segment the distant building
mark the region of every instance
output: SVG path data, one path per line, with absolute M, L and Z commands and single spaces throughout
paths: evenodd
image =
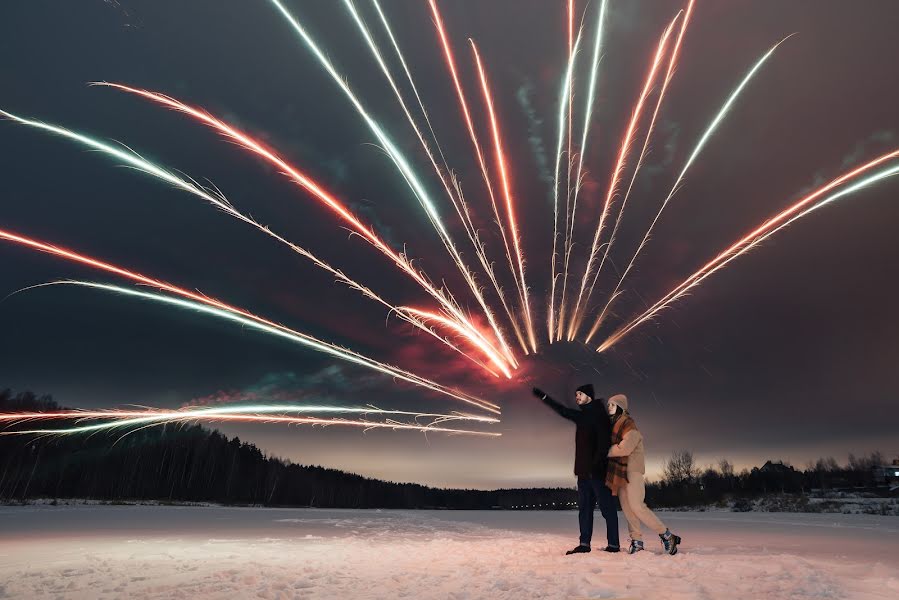
M 802 487 L 802 476 L 795 468 L 779 460 L 775 461 L 768 460 L 761 468 L 753 468 L 751 474 L 762 488 L 765 493 L 769 492 L 780 491 L 781 493 L 792 492 L 798 492 Z
M 786 465 L 781 461 L 773 461 L 769 460 L 758 470 L 763 473 L 786 474 L 791 474 L 796 472 L 792 466 Z
M 893 460 L 891 465 L 885 465 L 872 467 L 874 479 L 877 485 L 884 486 L 895 487 L 899 486 L 899 458 Z

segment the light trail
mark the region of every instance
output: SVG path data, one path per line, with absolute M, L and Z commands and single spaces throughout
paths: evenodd
M 699 140 L 646 232 L 626 268 L 622 273 L 614 290 L 590 331 L 584 343 L 589 343 L 600 327 L 609 309 L 619 295 L 623 282 L 632 269 L 637 259 L 650 239 L 653 230 L 669 202 L 679 189 L 688 170 L 730 110 L 743 90 L 762 66 L 773 54 L 776 49 L 788 38 L 775 45 L 764 55 L 759 59 L 728 98 Z
M 838 199 L 884 179 L 899 173 L 899 167 L 895 166 L 870 176 L 816 203 L 820 197 L 837 187 L 885 162 L 899 157 L 899 150 L 884 155 L 842 175 L 814 191 L 768 220 L 727 248 L 681 283 L 639 316 L 615 332 L 596 349 L 599 353 L 607 350 L 640 325 L 651 319 L 662 310 L 677 300 L 708 277 L 767 238 L 809 213 Z
M 556 156 L 554 183 L 554 217 L 553 240 L 551 263 L 551 286 L 547 319 L 549 343 L 561 339 L 556 330 L 556 315 L 555 304 L 557 280 L 557 256 L 559 217 L 559 175 L 565 134 L 565 120 L 568 102 L 568 89 L 571 85 L 577 51 L 581 38 L 580 32 L 570 55 L 560 94 L 560 106 L 558 124 L 559 132 Z M 558 326 L 560 332 L 564 315 L 565 293 L 567 286 L 567 280 L 563 279 L 563 297 L 560 304 Z
M 405 381 L 445 394 L 488 411 L 499 414 L 497 406 L 461 393 L 394 366 L 371 359 L 354 351 L 336 345 L 272 322 L 243 310 L 230 307 L 224 304 L 194 299 L 188 300 L 106 284 L 81 281 L 59 281 L 52 285 L 74 285 L 107 291 L 122 295 L 137 297 L 182 308 L 192 309 L 201 313 L 238 323 L 245 326 L 289 340 L 352 363 L 370 368 Z
M 450 428 L 437 426 L 446 421 L 442 419 L 426 424 L 411 423 L 388 420 L 384 422 L 341 418 L 299 417 L 272 415 L 255 415 L 224 414 L 207 416 L 186 416 L 162 419 L 150 418 L 124 420 L 107 423 L 52 429 L 0 430 L 0 436 L 27 435 L 53 436 L 58 435 L 70 435 L 108 431 L 139 425 L 138 429 L 172 423 L 184 423 L 200 421 L 278 424 L 296 425 L 341 426 L 350 426 L 370 430 L 376 429 L 407 430 L 462 435 L 468 435 L 492 437 L 501 437 L 501 433 Z
M 352 17 L 380 69 L 391 88 L 406 118 L 416 135 L 421 145 L 429 159 L 448 196 L 459 211 L 459 208 L 446 173 L 441 169 L 422 132 L 411 113 L 407 104 L 383 56 L 364 21 L 351 0 L 343 0 L 344 4 Z M 390 31 L 385 17 L 380 12 L 382 20 Z M 402 55 L 399 51 L 398 46 L 394 46 L 402 60 Z M 412 82 L 411 74 L 406 68 L 407 75 Z M 430 130 L 433 136 L 433 129 Z
M 384 12 L 381 8 L 378 0 L 371 0 L 372 3 L 376 10 L 393 47 L 415 96 L 429 129 L 436 148 L 441 156 L 444 167 L 448 174 L 451 170 L 447 160 L 440 145 L 426 109 L 419 93 L 413 77 L 403 54 L 395 37 Z
M 528 353 L 528 349 L 517 320 L 513 316 L 501 287 L 497 279 L 492 265 L 486 258 L 486 251 L 479 239 L 460 187 L 454 178 L 454 184 L 464 217 L 463 224 L 467 229 L 470 237 L 474 238 L 473 242 L 478 251 L 478 257 L 485 271 L 492 282 L 523 352 Z M 444 166 L 447 173 L 451 173 L 450 167 L 438 140 L 429 116 L 420 95 L 407 63 L 386 17 L 377 0 L 371 0 L 387 33 L 389 38 L 419 105 Z M 512 366 L 517 366 L 514 362 Z
M 241 147 L 254 153 L 276 167 L 290 179 L 321 201 L 352 227 L 352 229 L 388 258 L 407 275 L 417 283 L 468 330 L 468 335 L 474 339 L 479 339 L 481 343 L 490 343 L 453 300 L 451 296 L 435 288 L 419 271 L 414 268 L 408 258 L 392 249 L 388 244 L 369 227 L 365 225 L 342 203 L 299 169 L 288 163 L 272 150 L 245 133 L 218 119 L 205 111 L 159 93 L 115 83 L 99 82 L 93 85 L 113 88 L 128 93 L 133 94 L 187 115 L 210 127 Z M 506 365 L 503 370 L 509 370 Z
M 537 352 L 537 346 L 529 300 L 528 288 L 525 277 L 525 263 L 521 247 L 519 230 L 515 211 L 506 159 L 492 95 L 480 55 L 474 41 L 469 39 L 475 59 L 489 116 L 493 138 L 497 165 L 505 201 L 508 224 L 513 242 L 520 281 L 518 285 L 529 341 L 533 352 Z
M 449 179 L 450 172 L 449 168 L 444 172 L 437 163 L 436 159 L 408 107 L 382 55 L 368 29 L 351 0 L 344 0 L 345 5 L 353 18 L 374 57 L 395 95 L 408 121 L 430 161 L 465 229 L 479 262 L 491 281 L 505 311 L 519 340 L 523 343 L 517 321 L 509 308 L 502 289 L 496 277 L 492 266 L 486 256 L 485 249 L 478 237 L 467 206 L 462 200 L 460 192 L 458 200 L 453 191 L 453 186 Z M 522 348 L 527 353 L 527 347 Z
M 444 327 L 464 336 L 464 329 L 457 323 L 453 320 L 441 314 L 414 308 L 413 307 L 403 306 L 399 310 L 409 314 L 414 318 L 426 321 L 433 321 L 439 323 Z M 487 348 L 482 348 L 478 348 L 485 353 L 496 365 L 500 360 L 499 356 L 492 352 Z
M 647 129 L 643 145 L 639 154 L 626 191 L 620 203 L 617 215 L 602 258 L 596 272 L 594 283 L 601 273 L 616 239 L 617 235 L 627 203 L 646 156 L 658 116 L 677 65 L 677 61 L 682 42 L 693 11 L 695 0 L 690 0 L 683 18 L 680 29 L 673 47 L 669 56 L 666 74 L 657 98 L 655 107 Z M 587 310 L 586 306 L 580 316 L 575 331 L 579 329 Z M 610 295 L 610 300 L 616 296 L 617 291 Z M 588 344 L 592 332 L 587 339 Z M 591 285 L 591 293 L 593 289 Z
M 286 8 L 280 0 L 269 0 L 282 15 L 342 91 L 383 147 L 423 208 L 486 317 L 502 353 L 513 368 L 517 363 L 505 338 L 472 273 L 463 260 L 452 240 L 429 195 L 404 156 L 378 123 L 373 119 L 341 75 L 296 18 Z M 490 344 L 485 337 L 482 342 Z M 478 335 L 483 335 L 477 331 L 473 331 Z
M 20 124 L 48 132 L 54 135 L 68 139 L 109 156 L 139 171 L 161 180 L 181 190 L 203 199 L 230 216 L 249 225 L 255 229 L 289 248 L 331 274 L 339 281 L 358 291 L 365 296 L 381 304 L 404 320 L 435 338 L 496 376 L 495 372 L 480 361 L 472 357 L 419 321 L 401 312 L 393 305 L 369 288 L 349 277 L 340 270 L 320 259 L 310 251 L 288 240 L 239 211 L 217 190 L 209 190 L 196 183 L 192 178 L 180 177 L 168 169 L 144 159 L 141 155 L 127 147 L 118 147 L 108 143 L 54 124 L 28 119 L 0 110 L 1 115 Z M 480 341 L 466 329 L 466 334 L 477 346 Z
M 469 235 L 475 237 L 473 243 L 479 251 L 478 257 L 482 264 L 496 291 L 523 351 L 527 354 L 528 348 L 517 321 L 513 316 L 495 274 L 492 264 L 486 261 L 486 252 L 478 237 L 463 195 L 454 177 L 454 185 L 464 217 L 462 221 L 469 231 Z M 376 10 L 393 47 L 415 96 L 429 129 L 436 148 L 441 157 L 445 169 L 448 174 L 452 172 L 435 132 L 427 110 L 423 102 L 408 65 L 378 0 L 371 0 Z
M 237 318 L 241 318 L 254 322 L 262 328 L 269 328 L 278 332 L 280 336 L 290 338 L 303 345 L 346 361 L 351 362 L 443 394 L 492 412 L 498 413 L 498 406 L 451 389 L 396 367 L 379 362 L 352 351 L 289 328 L 211 297 L 184 289 L 130 270 L 107 263 L 73 251 L 0 229 L 0 239 L 117 275 L 135 282 L 157 288 L 219 310 Z
M 0 423 L 5 423 L 7 427 L 27 425 L 33 422 L 65 420 L 74 420 L 78 425 L 66 428 L 50 429 L 21 429 L 0 431 L 0 435 L 60 434 L 94 433 L 132 427 L 142 428 L 173 423 L 206 422 L 270 423 L 326 425 L 334 424 L 341 425 L 378 422 L 316 417 L 298 417 L 290 415 L 315 413 L 394 416 L 411 417 L 415 423 L 401 423 L 409 428 L 450 433 L 463 433 L 475 435 L 502 435 L 497 433 L 441 428 L 435 426 L 453 422 L 499 423 L 498 419 L 462 413 L 446 414 L 380 409 L 375 407 L 345 407 L 310 405 L 230 405 L 225 407 L 195 408 L 176 410 L 153 409 L 131 410 L 118 409 L 96 410 L 67 410 L 47 412 L 22 412 L 0 413 Z M 100 419 L 110 419 L 106 422 L 84 425 L 79 423 Z M 428 423 L 417 423 L 421 419 L 428 419 Z M 396 421 L 387 421 L 391 426 Z
M 559 321 L 561 326 L 564 316 L 565 301 L 567 290 L 567 274 L 564 270 L 564 260 L 568 231 L 574 227 L 573 216 L 571 211 L 572 195 L 572 163 L 574 159 L 573 152 L 573 121 L 574 81 L 572 76 L 568 83 L 567 96 L 567 138 L 566 171 L 567 175 L 566 182 L 565 230 L 566 237 L 563 243 L 563 284 L 561 306 L 561 312 Z M 567 36 L 569 61 L 574 53 L 574 22 L 575 4 L 574 0 L 568 0 L 567 7 Z
M 588 89 L 583 130 L 578 156 L 578 167 L 576 173 L 574 192 L 570 210 L 571 214 L 568 220 L 569 226 L 566 232 L 564 251 L 563 281 L 567 282 L 569 269 L 570 257 L 572 250 L 578 198 L 583 179 L 583 166 L 592 114 L 595 101 L 599 67 L 601 56 L 600 52 L 602 43 L 607 5 L 607 0 L 602 0 L 598 16 L 597 29 L 591 64 L 591 74 Z M 562 335 L 561 318 L 557 338 L 561 339 Z
M 475 129 L 466 97 L 460 81 L 454 55 L 442 18 L 435 0 L 429 0 L 429 5 L 435 26 L 462 112 L 471 143 L 472 143 L 483 180 L 487 189 L 497 226 L 500 232 L 504 247 L 507 261 L 518 291 L 522 308 L 526 305 L 526 289 L 522 289 L 513 263 L 512 254 L 507 235 L 498 207 L 494 186 L 490 178 L 481 146 Z M 529 353 L 529 348 L 522 335 L 520 327 L 504 303 L 504 305 L 525 353 Z M 525 324 L 531 344 L 530 348 L 535 351 L 536 347 L 528 323 L 529 315 L 525 315 Z M 495 281 L 495 276 L 491 275 L 498 290 L 499 286 Z M 494 273 L 491 267 L 487 274 Z
M 602 234 L 612 201 L 617 191 L 619 182 L 626 164 L 627 157 L 647 98 L 650 93 L 668 44 L 668 40 L 681 13 L 678 14 L 665 30 L 662 35 L 642 89 L 634 108 L 632 115 L 621 144 L 618 156 L 593 241 L 575 305 L 572 311 L 567 336 L 567 340 L 573 340 L 583 317 L 582 312 L 586 310 L 588 301 L 595 285 L 598 275 L 598 269 L 590 287 L 590 291 L 585 295 L 588 280 L 593 272 L 593 267 L 599 248 L 599 241 Z
M 0 422 L 18 422 L 36 420 L 71 419 L 81 419 L 186 418 L 209 415 L 240 414 L 319 413 L 372 414 L 385 414 L 407 416 L 418 418 L 446 418 L 487 423 L 500 423 L 498 418 L 462 413 L 443 414 L 381 409 L 373 406 L 357 407 L 343 407 L 327 405 L 287 404 L 230 404 L 226 406 L 202 407 L 192 407 L 173 410 L 152 408 L 132 409 L 80 409 L 49 411 L 45 412 L 35 411 L 0 413 Z

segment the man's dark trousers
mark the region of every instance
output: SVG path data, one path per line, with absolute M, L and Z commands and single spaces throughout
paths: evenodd
M 620 547 L 619 541 L 618 518 L 615 500 L 610 490 L 603 479 L 587 478 L 578 478 L 577 486 L 578 490 L 579 521 L 580 529 L 580 544 L 589 546 L 592 538 L 595 505 L 598 501 L 601 513 L 606 523 L 608 545 L 614 547 Z

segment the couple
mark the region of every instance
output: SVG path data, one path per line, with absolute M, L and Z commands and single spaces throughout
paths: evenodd
M 618 496 L 626 519 L 631 540 L 628 553 L 633 554 L 644 549 L 641 530 L 641 521 L 659 534 L 665 553 L 675 555 L 682 539 L 672 533 L 645 504 L 644 467 L 644 451 L 642 437 L 628 411 L 628 398 L 621 393 L 606 400 L 595 399 L 592 383 L 577 388 L 575 398 L 579 409 L 568 408 L 551 398 L 539 388 L 534 388 L 533 393 L 558 414 L 576 424 L 574 473 L 577 477 L 580 534 L 579 545 L 565 554 L 587 553 L 591 551 L 594 509 L 598 501 L 601 513 L 606 523 L 608 545 L 602 549 L 608 552 L 619 552 L 618 516 L 613 496 Z

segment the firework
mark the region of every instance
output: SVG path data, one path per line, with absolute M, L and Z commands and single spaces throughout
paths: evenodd
M 443 414 L 381 409 L 373 406 L 355 407 L 342 407 L 327 405 L 289 404 L 268 404 L 236 405 L 230 404 L 226 406 L 202 407 L 192 407 L 175 410 L 168 410 L 152 408 L 87 410 L 83 409 L 40 412 L 26 412 L 0 413 L 0 422 L 20 422 L 36 420 L 73 419 L 134 419 L 138 418 L 159 419 L 185 419 L 219 415 L 316 413 L 371 414 L 409 416 L 416 419 L 427 418 L 472 421 L 484 423 L 499 423 L 498 418 L 462 413 Z
M 429 311 L 403 306 L 399 310 L 410 315 L 414 318 L 430 322 L 435 322 L 452 331 L 464 336 L 465 332 L 463 328 L 451 319 L 443 315 Z M 486 346 L 481 345 L 479 346 L 477 341 L 467 338 L 492 360 L 494 364 L 501 364 L 501 359 L 493 350 Z
M 568 94 L 568 126 L 567 130 L 568 152 L 569 161 L 568 162 L 567 184 L 568 192 L 566 202 L 570 202 L 571 198 L 571 175 L 572 141 L 573 119 L 574 81 L 569 81 Z M 568 0 L 567 11 L 567 30 L 568 52 L 569 57 L 574 53 L 574 44 L 575 0 Z M 568 207 L 566 207 L 566 215 L 568 212 Z
M 503 354 L 508 362 L 514 366 L 516 362 L 492 311 L 488 305 L 472 273 L 463 260 L 451 238 L 429 195 L 408 161 L 378 123 L 373 119 L 345 80 L 297 19 L 284 6 L 279 0 L 270 0 L 287 21 L 346 96 L 387 153 L 427 215 L 486 317 Z M 491 343 L 485 338 L 483 343 Z
M 377 0 L 371 0 L 387 33 L 393 47 L 415 96 L 429 129 L 433 140 L 447 172 L 451 171 L 447 160 L 438 141 L 426 109 L 419 93 L 413 77 L 402 52 L 389 24 L 389 23 Z
M 609 299 L 597 318 L 584 343 L 589 343 L 599 328 L 610 307 L 618 296 L 623 282 L 633 267 L 638 257 L 649 240 L 655 226 L 669 202 L 680 187 L 688 170 L 712 135 L 717 129 L 743 90 L 756 73 L 774 52 L 787 38 L 786 38 L 774 46 L 757 61 L 737 87 L 729 96 L 709 126 L 700 138 L 696 146 L 688 158 L 683 168 L 646 232 L 627 266 L 622 273 L 617 284 Z
M 282 237 L 268 227 L 261 224 L 237 210 L 220 191 L 207 189 L 201 186 L 191 179 L 179 176 L 167 169 L 144 158 L 136 152 L 126 147 L 118 147 L 108 143 L 54 124 L 28 119 L 0 110 L 0 114 L 18 123 L 45 131 L 74 141 L 120 161 L 127 165 L 152 176 L 206 201 L 230 216 L 243 222 L 289 248 L 331 274 L 338 280 L 394 312 L 402 319 L 425 332 L 471 360 L 496 376 L 495 372 L 483 363 L 464 352 L 451 342 L 409 315 L 403 312 L 366 286 L 352 279 L 340 270 L 320 259 L 310 251 Z M 482 346 L 481 340 L 468 329 L 463 328 L 462 334 L 471 339 L 475 345 Z M 497 366 L 501 369 L 505 369 L 505 363 L 501 361 Z
M 486 254 L 482 244 L 479 240 L 464 198 L 460 188 L 456 187 L 459 204 L 462 209 L 462 221 L 477 250 L 477 256 L 494 287 L 513 328 L 515 335 L 526 354 L 528 350 L 517 321 L 512 315 L 496 277 L 492 264 L 486 261 Z M 438 140 L 428 114 L 406 61 L 387 19 L 377 0 L 371 0 L 384 27 L 416 98 L 420 109 L 430 131 L 433 140 L 447 172 L 452 172 Z M 501 227 L 500 232 L 505 234 Z
M 394 366 L 379 362 L 353 351 L 313 337 L 270 321 L 243 310 L 234 308 L 216 301 L 210 302 L 198 301 L 194 298 L 189 300 L 105 284 L 81 281 L 62 281 L 54 283 L 61 285 L 75 285 L 112 292 L 121 295 L 141 298 L 177 307 L 195 310 L 200 313 L 230 321 L 279 337 L 283 338 L 352 363 L 363 366 L 400 379 L 453 397 L 491 412 L 498 412 L 498 407 L 477 399 L 472 398 Z
M 702 281 L 780 230 L 813 211 L 838 199 L 899 173 L 899 167 L 892 167 L 868 177 L 816 203 L 819 198 L 838 186 L 851 180 L 885 162 L 899 157 L 899 150 L 895 150 L 840 176 L 824 186 L 819 188 L 765 222 L 748 234 L 730 246 L 709 262 L 694 273 L 639 316 L 615 332 L 597 348 L 598 352 L 606 351 L 637 327 L 651 319 L 665 308 L 702 282 Z
M 536 350 L 531 328 L 529 311 L 525 309 L 527 304 L 526 289 L 522 287 L 515 269 L 507 234 L 499 212 L 494 186 L 490 178 L 483 152 L 475 129 L 468 104 L 460 81 L 454 56 L 443 21 L 435 0 L 429 0 L 429 4 L 440 42 L 459 102 L 470 140 L 473 146 L 482 177 L 488 192 L 496 223 L 502 239 L 508 264 L 519 293 L 520 301 L 524 312 L 525 324 L 531 344 L 531 350 Z M 524 352 L 528 354 L 529 348 L 522 335 L 519 325 L 506 304 L 492 268 L 484 266 L 498 292 Z M 473 227 L 469 219 L 469 226 Z
M 581 37 L 580 32 L 572 47 L 567 66 L 560 95 L 560 105 L 558 121 L 559 130 L 553 187 L 553 204 L 554 216 L 553 241 L 551 261 L 551 286 L 547 318 L 549 341 L 559 340 L 560 336 L 556 331 L 556 312 L 555 307 L 557 271 L 557 255 L 559 216 L 559 181 L 561 161 L 565 134 L 565 122 L 569 97 L 568 90 L 571 86 L 577 51 Z M 558 324 L 560 332 L 564 316 L 565 292 L 567 285 L 567 277 L 563 277 L 563 297 L 560 304 Z
M 370 430 L 374 429 L 405 430 L 463 435 L 499 437 L 501 433 L 448 428 L 429 424 L 420 424 L 391 421 L 381 422 L 365 420 L 356 420 L 340 418 L 236 415 L 222 415 L 207 419 L 189 418 L 150 422 L 142 427 L 161 425 L 167 422 L 183 422 L 205 420 L 220 422 L 263 423 L 271 424 L 276 423 L 292 425 L 349 426 Z M 89 425 L 55 429 L 37 429 L 6 431 L 0 431 L 0 435 L 66 435 L 113 430 L 125 426 L 121 423 L 114 422 L 100 425 Z
M 560 321 L 560 325 L 564 319 L 564 310 L 567 287 L 567 278 L 564 269 L 564 253 L 569 243 L 568 232 L 573 226 L 571 207 L 572 201 L 572 163 L 574 159 L 573 152 L 573 119 L 574 81 L 572 77 L 568 83 L 566 104 L 567 108 L 567 128 L 566 135 L 567 143 L 566 166 L 566 185 L 565 226 L 565 236 L 563 246 L 563 282 Z M 575 4 L 574 0 L 568 0 L 567 7 L 567 38 L 568 44 L 567 49 L 570 60 L 575 51 L 574 22 Z
M 159 93 L 118 84 L 101 83 L 185 114 L 262 158 L 323 204 L 436 300 L 435 308 L 395 305 L 371 289 L 237 210 L 220 191 L 143 158 L 137 152 L 61 127 L 0 111 L 0 116 L 73 140 L 200 198 L 289 248 L 405 321 L 459 352 L 494 376 L 510 378 L 519 365 L 477 278 L 464 259 L 423 179 L 297 17 L 286 8 L 284 0 L 270 2 L 347 99 L 387 155 L 425 213 L 489 324 L 482 329 L 444 283 L 435 286 L 404 251 L 395 250 L 331 191 L 264 144 L 208 112 Z M 619 231 L 628 202 L 648 152 L 663 103 L 674 76 L 696 0 L 689 0 L 661 34 L 617 149 L 607 189 L 603 189 L 598 220 L 577 295 L 567 291 L 587 144 L 591 131 L 608 2 L 599 3 L 579 147 L 574 137 L 575 69 L 584 28 L 575 31 L 576 0 L 566 0 L 567 64 L 559 94 L 558 137 L 553 184 L 553 237 L 547 322 L 549 341 L 575 340 L 592 308 L 590 302 Z M 490 168 L 479 139 L 447 31 L 435 0 L 428 0 L 437 35 L 500 234 L 520 302 L 508 301 L 474 223 L 474 215 L 441 147 L 411 71 L 378 0 L 371 1 L 416 99 L 417 108 L 402 88 L 353 0 L 342 1 L 396 98 L 464 228 L 479 263 L 494 288 L 524 354 L 538 351 L 533 323 L 538 317 L 531 309 L 513 174 L 487 71 L 476 43 L 469 39 L 485 109 L 495 161 Z M 497 422 L 495 417 L 382 410 L 372 407 L 352 407 L 251 405 L 247 407 L 177 410 L 94 411 L 0 414 L 0 423 L 27 423 L 57 418 L 80 421 L 75 428 L 56 430 L 33 429 L 29 433 L 70 433 L 201 420 L 276 422 L 500 435 L 434 426 L 456 421 Z M 119 276 L 159 291 L 80 281 L 63 281 L 44 285 L 73 285 L 104 291 L 231 322 L 431 390 L 499 415 L 496 405 L 285 326 L 222 301 L 54 245 L 0 230 L 0 238 Z M 770 218 L 715 257 L 638 316 L 617 330 L 596 349 L 601 353 L 733 261 L 799 219 L 828 204 L 899 173 L 899 166 L 884 164 L 899 158 L 897 149 L 840 176 Z M 584 340 L 591 344 L 667 206 L 685 181 L 687 173 L 751 79 L 776 50 L 778 43 L 757 61 L 726 100 L 699 139 Z M 568 156 L 564 224 L 560 215 L 561 159 Z M 386 421 L 315 415 L 310 413 L 382 416 Z M 640 152 L 632 147 L 646 128 Z M 410 423 L 393 422 L 392 417 L 409 418 Z M 648 107 L 655 92 L 655 108 Z
M 344 4 L 351 15 L 368 47 L 388 82 L 406 118 L 416 135 L 423 149 L 428 157 L 446 192 L 455 205 L 456 201 L 446 174 L 439 166 L 429 146 L 408 107 L 403 96 L 369 30 L 351 0 L 344 0 Z M 405 66 L 405 61 L 402 61 L 408 77 L 412 81 L 411 74 Z M 379 9 L 382 19 L 386 26 L 386 19 Z M 397 54 L 402 57 L 396 44 Z M 432 136 L 436 139 L 431 128 Z M 445 171 L 449 171 L 448 164 Z
M 393 366 L 373 360 L 355 352 L 291 329 L 244 310 L 227 304 L 217 299 L 181 288 L 157 279 L 80 254 L 76 252 L 0 229 L 0 238 L 23 246 L 114 274 L 138 283 L 169 292 L 193 302 L 213 308 L 233 317 L 243 319 L 258 324 L 263 331 L 270 329 L 283 337 L 289 337 L 298 343 L 321 352 L 373 369 L 377 371 L 438 392 L 479 407 L 492 412 L 498 412 L 497 406 L 445 387 Z M 89 284 L 96 287 L 101 284 Z
M 679 32 L 669 56 L 666 74 L 657 98 L 655 107 L 647 128 L 643 145 L 637 159 L 627 188 L 620 203 L 616 219 L 612 229 L 601 260 L 595 274 L 594 283 L 598 278 L 608 258 L 622 220 L 623 214 L 628 201 L 648 150 L 657 119 L 669 85 L 673 77 L 683 38 L 690 20 L 695 0 L 690 0 L 684 15 Z M 582 312 L 574 332 L 579 328 L 584 315 Z M 617 290 L 609 297 L 613 300 L 616 296 Z M 590 334 L 586 341 L 589 343 Z M 584 314 L 587 309 L 585 305 Z
M 525 274 L 524 260 L 520 242 L 520 238 L 511 190 L 507 163 L 494 107 L 494 103 L 480 55 L 473 40 L 469 40 L 473 51 L 490 120 L 494 143 L 497 166 L 500 173 L 500 178 L 505 201 L 508 221 L 516 257 L 520 281 L 517 285 L 521 296 L 523 311 L 531 350 L 537 352 L 537 345 L 532 320 Z
M 599 243 L 609 212 L 610 206 L 617 190 L 643 109 L 646 100 L 650 93 L 668 44 L 668 40 L 675 24 L 682 14 L 678 13 L 674 20 L 668 25 L 659 41 L 651 66 L 647 74 L 646 80 L 634 108 L 631 119 L 624 135 L 597 227 L 594 236 L 584 274 L 570 320 L 567 337 L 568 340 L 573 340 L 583 317 L 582 312 L 587 310 L 587 303 L 598 278 L 599 269 L 593 270 L 593 266 L 600 247 Z M 587 292 L 587 280 L 594 274 L 589 290 Z
M 461 413 L 443 414 L 381 409 L 374 407 L 343 407 L 312 405 L 231 405 L 226 407 L 194 408 L 175 410 L 149 409 L 135 410 L 114 409 L 106 410 L 68 410 L 48 412 L 28 412 L 0 413 L 0 423 L 11 425 L 25 425 L 35 422 L 55 421 L 59 420 L 76 421 L 77 426 L 53 429 L 20 429 L 0 431 L 0 435 L 56 434 L 94 433 L 129 428 L 141 428 L 172 423 L 205 422 L 251 422 L 324 425 L 373 425 L 377 427 L 401 425 L 400 429 L 412 429 L 450 433 L 497 436 L 502 434 L 496 433 L 442 428 L 435 426 L 450 422 L 469 421 L 484 423 L 498 423 L 497 419 Z M 304 415 L 309 413 L 393 416 L 409 417 L 414 423 L 380 422 L 303 416 L 299 417 L 291 415 Z M 107 421 L 85 425 L 79 424 L 84 421 L 101 419 Z M 423 418 L 429 422 L 419 423 Z
M 607 4 L 607 0 L 602 0 L 599 12 L 590 72 L 590 79 L 587 96 L 583 129 L 578 155 L 578 164 L 570 209 L 570 217 L 566 216 L 568 224 L 565 234 L 563 272 L 563 281 L 567 282 L 571 252 L 573 244 L 574 228 L 576 220 L 578 198 L 583 178 L 583 170 L 584 156 L 586 152 L 587 138 L 590 126 L 595 100 L 602 42 Z M 560 326 L 556 338 L 561 339 L 562 334 L 561 319 L 560 317 Z M 566 284 L 563 284 L 563 308 L 565 291 Z
M 351 0 L 344 0 L 347 7 L 361 31 L 363 37 L 389 83 L 406 117 L 416 134 L 458 216 L 462 222 L 468 238 L 475 250 L 476 255 L 482 267 L 487 274 L 522 346 L 523 350 L 527 352 L 517 321 L 510 310 L 502 289 L 495 275 L 492 265 L 487 259 L 485 248 L 479 239 L 468 208 L 459 188 L 454 195 L 455 181 L 451 181 L 449 167 L 442 153 L 446 173 L 440 168 L 423 135 L 411 114 L 399 89 L 371 35 L 354 6 Z M 401 60 L 409 80 L 413 82 L 413 89 L 417 91 L 410 73 L 394 39 L 395 48 Z M 388 31 L 391 32 L 383 14 L 376 5 Z M 421 100 L 415 92 L 425 116 L 426 115 Z M 436 137 L 431 127 L 431 132 L 436 144 Z
M 380 251 L 435 299 L 462 324 L 468 337 L 479 340 L 479 344 L 490 344 L 448 294 L 435 288 L 422 274 L 413 267 L 409 259 L 395 251 L 369 227 L 363 224 L 349 209 L 312 179 L 254 138 L 200 109 L 158 93 L 114 83 L 98 82 L 93 85 L 109 87 L 137 95 L 187 115 L 212 128 L 240 146 L 260 156 L 279 169 L 287 176 L 323 202 L 347 223 L 368 242 Z M 265 233 L 274 236 L 268 228 L 252 223 Z M 502 364 L 501 371 L 508 373 L 508 365 Z M 234 216 L 233 208 L 227 209 L 219 206 Z M 296 245 L 278 238 L 297 250 Z M 248 218 L 240 216 L 241 220 L 250 222 Z M 309 256 L 308 251 L 303 251 L 304 256 Z M 322 267 L 321 260 L 315 263 Z

